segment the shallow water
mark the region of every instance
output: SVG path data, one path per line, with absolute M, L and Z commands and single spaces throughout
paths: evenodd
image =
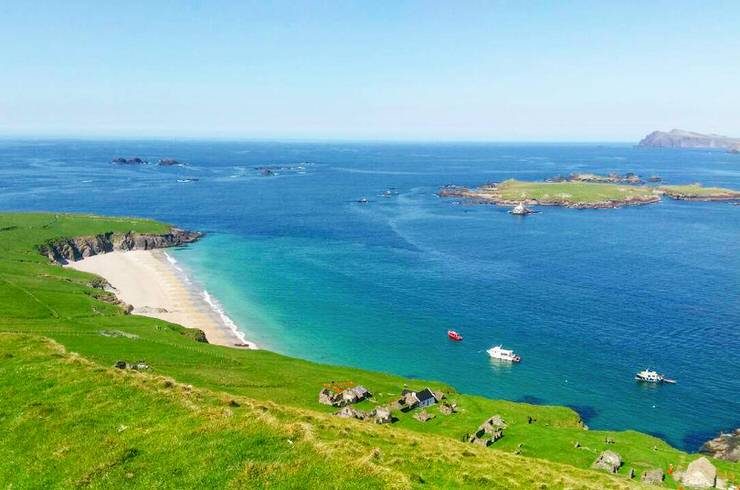
M 591 427 L 640 430 L 659 434 L 677 446 L 691 450 L 719 430 L 740 426 L 740 208 L 726 203 L 690 203 L 665 200 L 657 205 L 611 210 L 542 209 L 542 213 L 519 219 L 494 206 L 471 206 L 436 197 L 437 187 L 450 183 L 473 185 L 510 178 L 537 179 L 574 171 L 633 171 L 644 176 L 659 174 L 669 183 L 700 183 L 740 188 L 740 157 L 719 152 L 635 149 L 628 145 L 342 144 L 166 141 L 18 141 L 0 140 L 0 209 L 37 209 L 149 216 L 210 233 L 203 243 L 171 253 L 220 303 L 251 340 L 273 350 L 310 359 L 446 381 L 463 391 L 516 400 L 569 405 L 579 410 Z M 109 163 L 114 156 L 173 157 L 189 163 L 184 167 L 120 166 Z M 523 363 L 512 367 L 491 363 L 484 349 L 500 342 L 522 354 Z M 674 386 L 640 386 L 632 380 L 634 372 L 649 366 L 679 380 Z M 465 341 L 453 344 L 445 336 L 449 327 L 462 331 Z M 255 166 L 276 166 L 276 176 L 262 177 Z

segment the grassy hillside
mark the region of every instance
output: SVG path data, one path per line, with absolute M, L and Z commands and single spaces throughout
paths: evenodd
M 573 410 L 500 401 L 459 394 L 451 387 L 356 369 L 316 364 L 264 351 L 248 351 L 197 343 L 189 330 L 152 318 L 124 315 L 120 308 L 103 300 L 107 293 L 90 286 L 94 276 L 50 264 L 35 248 L 50 239 L 108 232 L 163 232 L 167 226 L 146 220 L 46 214 L 0 214 L 0 438 L 0 480 L 26 486 L 15 468 L 30 465 L 52 485 L 87 483 L 102 485 L 129 479 L 142 486 L 187 486 L 266 483 L 289 486 L 298 482 L 342 481 L 356 486 L 406 486 L 427 483 L 437 486 L 489 485 L 530 487 L 541 481 L 553 486 L 607 488 L 630 484 L 626 477 L 611 477 L 587 469 L 602 449 L 618 451 L 625 463 L 620 473 L 684 465 L 694 458 L 649 435 L 632 432 L 585 431 Z M 322 383 L 339 380 L 365 384 L 376 396 L 360 405 L 361 409 L 393 400 L 406 383 L 414 389 L 426 386 L 445 391 L 461 412 L 447 417 L 432 407 L 436 418 L 424 424 L 398 412 L 399 421 L 391 426 L 341 420 L 327 413 L 334 410 L 316 402 Z M 509 424 L 503 438 L 487 449 L 461 443 L 460 438 L 493 414 L 500 414 Z M 147 374 L 125 373 L 109 368 L 118 359 L 146 361 L 151 367 Z M 734 480 L 738 464 L 715 462 L 723 475 Z M 196 388 L 164 388 L 163 376 Z M 117 430 L 119 426 L 141 427 L 141 431 Z M 237 399 L 240 407 L 229 407 L 230 399 Z
M 433 436 L 426 436 L 385 426 L 351 422 L 328 415 L 240 397 L 234 397 L 177 383 L 169 378 L 101 367 L 75 354 L 67 353 L 61 345 L 41 337 L 0 333 L 0 411 L 0 436 L 0 481 L 13 483 L 15 487 L 85 486 L 182 487 L 268 486 L 285 487 L 373 488 L 378 487 L 405 488 L 426 483 L 447 487 L 471 487 L 485 485 L 494 488 L 532 488 L 547 483 L 552 487 L 625 488 L 628 482 L 558 464 L 519 457 Z

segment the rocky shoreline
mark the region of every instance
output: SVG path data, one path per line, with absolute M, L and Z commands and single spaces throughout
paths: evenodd
M 108 233 L 91 236 L 71 238 L 64 238 L 51 241 L 39 247 L 40 252 L 54 262 L 61 264 L 66 264 L 71 261 L 77 261 L 90 256 L 116 251 L 143 250 L 166 248 L 191 243 L 201 238 L 203 234 L 199 232 L 189 231 L 176 228 L 171 228 L 167 233 L 159 234 L 142 234 L 130 232 L 124 233 Z
M 701 447 L 700 452 L 711 456 L 715 458 L 735 462 L 740 461 L 740 427 L 729 433 L 721 433 L 715 438 L 708 441 Z

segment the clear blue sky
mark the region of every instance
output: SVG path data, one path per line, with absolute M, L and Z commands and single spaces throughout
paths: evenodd
M 474 139 L 491 140 L 634 140 L 653 129 L 681 128 L 740 136 L 740 1 L 484 1 L 480 2 L 348 1 L 337 2 L 155 1 L 5 1 L 0 2 L 0 135 L 151 136 L 266 138 Z

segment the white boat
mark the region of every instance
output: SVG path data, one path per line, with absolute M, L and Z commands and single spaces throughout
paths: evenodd
M 663 383 L 668 383 L 673 384 L 677 381 L 670 379 L 666 378 L 664 375 L 650 370 L 646 369 L 639 372 L 635 375 L 635 380 L 639 382 L 656 383 L 654 384 Z
M 505 361 L 514 362 L 520 362 L 521 360 L 520 356 L 514 353 L 512 350 L 504 349 L 502 345 L 498 345 L 491 348 L 487 350 L 487 352 L 491 358 Z
M 521 202 L 511 210 L 509 212 L 514 215 L 525 215 L 533 213 L 530 209 L 525 206 L 523 202 Z

